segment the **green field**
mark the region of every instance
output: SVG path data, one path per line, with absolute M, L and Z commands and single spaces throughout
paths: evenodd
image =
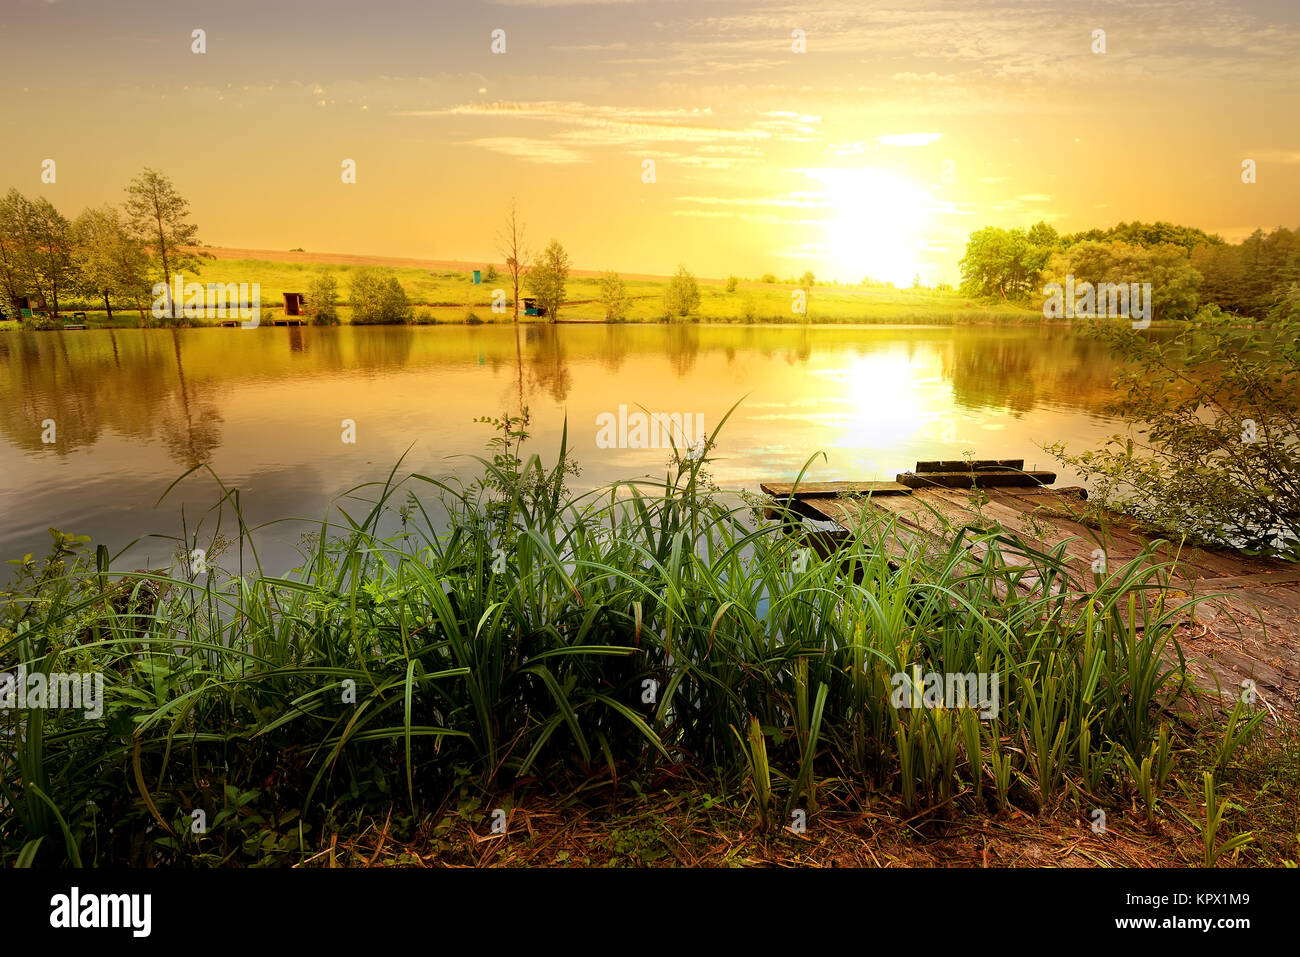
M 741 281 L 732 293 L 721 280 L 700 280 L 701 302 L 698 317 L 701 321 L 778 323 L 806 321 L 811 322 L 915 323 L 1042 322 L 1040 311 L 1008 303 L 986 303 L 956 294 L 926 289 L 899 289 L 889 286 L 814 285 L 808 297 L 807 316 L 796 316 L 791 305 L 796 284 Z M 437 271 L 415 268 L 388 269 L 398 277 L 413 305 L 417 323 L 462 323 L 471 315 L 485 322 L 512 320 L 510 307 L 501 315 L 492 312 L 493 291 L 502 288 L 509 302 L 508 276 L 475 286 L 468 272 Z M 338 281 L 341 321 L 350 321 L 348 302 L 351 278 L 361 266 L 304 264 L 247 259 L 206 259 L 197 275 L 186 273 L 186 281 L 260 284 L 263 323 L 283 315 L 283 292 L 305 292 L 315 274 L 332 272 Z M 668 279 L 627 279 L 626 283 L 631 306 L 627 322 L 655 322 L 664 320 L 664 292 Z M 604 321 L 597 278 L 570 278 L 560 321 Z M 61 304 L 61 311 L 86 310 L 90 323 L 105 324 L 106 316 L 94 303 L 87 301 L 73 305 Z M 123 309 L 120 317 L 115 306 L 114 325 L 135 326 L 139 321 L 139 312 Z

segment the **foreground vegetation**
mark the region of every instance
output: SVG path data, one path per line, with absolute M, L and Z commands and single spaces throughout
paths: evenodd
M 1027 572 L 1052 585 L 1065 575 L 1065 552 L 1042 553 L 1010 540 L 1026 564 L 1008 564 L 994 548 L 979 562 L 962 543 L 889 557 L 890 524 L 866 524 L 822 559 L 710 484 L 705 454 L 675 460 L 662 484 L 630 483 L 578 496 L 565 488 L 576 468 L 562 444 L 555 466 L 521 454 L 525 420 L 504 417 L 477 482 L 458 488 L 420 474 L 351 492 L 306 545 L 301 569 L 281 577 L 261 573 L 233 492 L 234 526 L 182 535 L 170 573 L 114 570 L 109 552 L 57 534 L 50 558 L 22 562 L 3 609 L 0 665 L 105 675 L 103 717 L 49 709 L 2 713 L 0 852 L 6 864 L 235 864 L 351 861 L 368 834 L 384 835 L 366 854 L 412 842 L 449 861 L 500 822 L 518 831 L 520 802 L 545 802 L 549 814 L 586 819 L 593 804 L 630 794 L 678 808 L 684 822 L 719 813 L 764 847 L 786 826 L 796 835 L 867 813 L 976 822 L 1065 815 L 1085 838 L 1102 810 L 1126 832 L 1155 832 L 1175 819 L 1199 837 L 1198 863 L 1281 862 L 1294 854 L 1295 762 L 1270 741 L 1264 713 L 1240 701 L 1189 730 L 1167 716 L 1172 699 L 1186 688 L 1177 636 L 1187 610 L 1167 588 L 1168 564 L 1133 562 L 1098 576 L 1090 595 L 1022 594 L 1010 585 Z M 1000 705 L 986 721 L 969 707 L 898 708 L 891 698 L 896 675 L 920 670 L 997 675 Z M 1259 797 L 1261 835 L 1241 833 L 1236 785 Z M 222 542 L 255 561 L 239 575 L 221 569 Z M 1246 757 L 1266 748 L 1261 778 Z

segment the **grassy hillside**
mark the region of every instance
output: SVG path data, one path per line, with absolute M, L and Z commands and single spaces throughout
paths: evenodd
M 260 283 L 263 322 L 282 314 L 282 293 L 306 291 L 316 273 L 331 272 L 338 281 L 342 320 L 349 321 L 348 301 L 352 277 L 362 268 L 386 268 L 398 277 L 415 308 L 417 323 L 461 323 L 471 314 L 485 322 L 510 321 L 513 313 L 494 314 L 491 307 L 495 288 L 504 290 L 508 301 L 510 292 L 507 275 L 474 286 L 469 265 L 464 269 L 448 269 L 445 262 L 426 269 L 409 266 L 382 267 L 349 264 L 224 257 L 221 250 L 201 250 L 204 262 L 198 275 L 187 274 L 185 279 L 206 283 Z M 874 286 L 817 284 L 808 296 L 807 322 L 928 323 L 1041 321 L 1040 312 L 1016 305 L 982 303 L 953 293 Z M 701 279 L 700 320 L 719 322 L 795 322 L 805 320 L 792 312 L 793 283 L 742 281 L 729 293 L 723 280 Z M 560 321 L 604 321 L 597 273 L 576 271 L 568 282 L 566 306 L 561 310 Z M 627 322 L 661 321 L 664 317 L 663 298 L 668 277 L 624 277 L 632 304 Z M 91 322 L 105 319 L 90 301 L 72 308 L 87 308 Z M 120 324 L 138 325 L 138 313 L 123 312 Z

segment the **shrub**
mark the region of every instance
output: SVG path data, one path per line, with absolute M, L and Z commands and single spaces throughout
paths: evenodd
M 1193 541 L 1258 549 L 1300 560 L 1300 335 L 1300 311 L 1277 310 L 1271 326 L 1244 325 L 1223 314 L 1217 306 L 1205 306 L 1170 340 L 1159 340 L 1132 330 L 1130 323 L 1095 319 L 1084 328 L 1107 343 L 1123 363 L 1110 410 L 1129 423 L 1128 435 L 1114 435 L 1101 449 L 1068 455 L 1063 442 L 1047 448 L 1091 481 L 1094 502 L 1123 509 L 1176 538 L 1185 535 Z
M 599 285 L 599 299 L 604 309 L 605 319 L 609 321 L 621 321 L 627 318 L 630 302 L 627 292 L 626 285 L 618 273 L 611 270 L 604 273 L 601 277 Z
M 697 280 L 684 266 L 680 266 L 677 272 L 670 280 L 665 292 L 665 305 L 666 315 L 671 319 L 683 319 L 698 311 L 701 298 Z
M 322 273 L 315 275 L 307 288 L 305 306 L 306 312 L 314 325 L 335 325 L 339 323 L 337 307 L 337 281 L 331 273 Z
M 732 275 L 727 279 L 726 292 L 730 293 L 734 293 L 738 286 L 738 277 Z
M 351 285 L 351 303 L 353 310 L 352 324 L 398 324 L 412 321 L 413 311 L 405 292 L 394 274 L 385 275 L 373 269 L 361 269 L 356 272 Z

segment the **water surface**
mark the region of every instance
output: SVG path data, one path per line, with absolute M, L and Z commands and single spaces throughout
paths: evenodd
M 1120 429 L 1101 412 L 1115 368 L 1102 347 L 1061 327 L 566 325 L 512 327 L 485 326 L 123 330 L 0 333 L 0 559 L 46 550 L 49 525 L 105 542 L 113 552 L 150 533 L 177 534 L 182 508 L 192 524 L 220 493 L 207 473 L 192 474 L 155 508 L 168 486 L 193 465 L 206 465 L 239 493 L 248 522 L 295 516 L 319 520 L 339 493 L 361 482 L 381 479 L 409 447 L 405 468 L 443 477 L 469 476 L 491 432 L 473 419 L 530 408 L 531 448 L 551 459 L 567 415 L 570 443 L 582 468 L 579 488 L 664 471 L 665 449 L 598 449 L 596 417 L 622 404 L 655 412 L 702 413 L 709 433 L 733 404 L 742 402 L 722 431 L 713 474 L 720 486 L 756 489 L 758 481 L 790 479 L 818 451 L 826 453 L 807 474 L 810 479 L 887 479 L 923 458 L 1024 457 L 1029 467 L 1057 467 L 1039 446 L 1062 439 L 1081 449 Z M 282 528 L 263 534 L 261 558 L 270 571 L 295 564 L 299 529 Z M 131 548 L 123 562 L 166 564 L 175 546 L 149 538 Z M 356 444 L 342 442 L 344 419 L 355 421 Z

